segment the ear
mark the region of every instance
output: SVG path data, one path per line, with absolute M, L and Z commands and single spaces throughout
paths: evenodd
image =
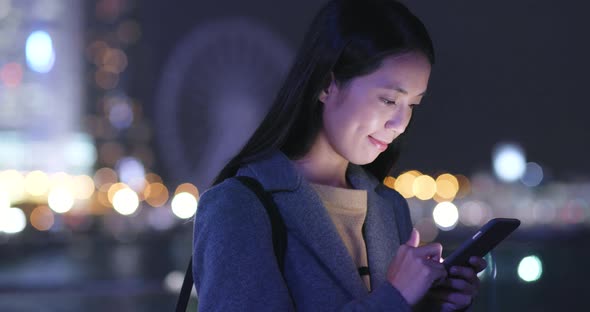
M 334 94 L 337 88 L 335 78 L 333 73 L 331 71 L 329 81 L 321 91 L 318 97 L 318 100 L 323 103 L 326 104 L 328 98 Z

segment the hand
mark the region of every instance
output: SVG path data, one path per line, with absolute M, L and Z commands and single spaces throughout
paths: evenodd
M 452 311 L 464 309 L 471 305 L 472 301 L 477 294 L 480 286 L 480 282 L 477 273 L 481 272 L 487 267 L 487 263 L 483 258 L 477 257 L 471 257 L 469 260 L 470 267 L 458 266 L 454 266 L 449 269 L 449 274 L 447 278 L 439 284 L 440 285 L 429 292 L 429 297 L 436 299 L 440 304 L 443 311 Z
M 446 279 L 447 273 L 443 265 L 440 261 L 442 251 L 442 247 L 439 243 L 434 243 L 418 247 L 419 241 L 419 232 L 414 228 L 407 243 L 400 246 L 396 255 L 388 267 L 387 279 L 402 295 L 410 305 L 416 304 L 427 292 L 431 287 Z

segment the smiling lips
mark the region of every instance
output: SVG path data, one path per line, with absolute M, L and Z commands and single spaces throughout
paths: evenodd
M 381 141 L 376 139 L 371 136 L 369 136 L 369 139 L 373 145 L 375 145 L 380 151 L 384 151 L 387 149 L 388 145 L 388 143 Z

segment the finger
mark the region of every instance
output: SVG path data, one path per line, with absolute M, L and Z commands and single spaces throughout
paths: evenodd
M 432 287 L 435 287 L 444 282 L 447 278 L 448 274 L 444 266 L 440 263 L 433 261 L 429 259 L 423 259 L 423 263 L 430 268 L 429 273 L 430 274 L 432 283 L 431 284 Z
M 420 240 L 420 235 L 417 229 L 413 227 L 410 237 L 406 243 L 406 245 L 408 245 L 412 247 L 418 247 Z
M 439 259 L 441 258 L 442 252 L 442 245 L 438 243 L 429 243 L 431 244 L 424 245 L 415 249 L 416 256 L 421 257 L 432 259 L 439 263 L 440 263 Z
M 462 279 L 448 278 L 438 285 L 443 289 L 446 288 L 448 289 L 446 290 L 460 292 L 468 295 L 475 296 L 475 295 L 477 291 L 475 285 L 472 284 Z
M 484 259 L 480 257 L 476 257 L 474 256 L 469 259 L 469 264 L 476 270 L 474 271 L 478 273 L 484 270 L 487 266 L 487 261 Z
M 478 279 L 476 274 L 473 268 L 472 267 L 454 266 L 450 268 L 449 276 L 456 277 L 470 281 L 472 281 L 476 279 Z

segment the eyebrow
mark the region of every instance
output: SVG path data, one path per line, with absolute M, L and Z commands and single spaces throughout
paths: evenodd
M 406 95 L 408 95 L 408 91 L 400 87 L 396 86 L 386 86 L 385 88 L 391 89 L 397 91 Z M 424 96 L 426 93 L 426 91 L 425 91 L 418 95 L 419 96 Z

